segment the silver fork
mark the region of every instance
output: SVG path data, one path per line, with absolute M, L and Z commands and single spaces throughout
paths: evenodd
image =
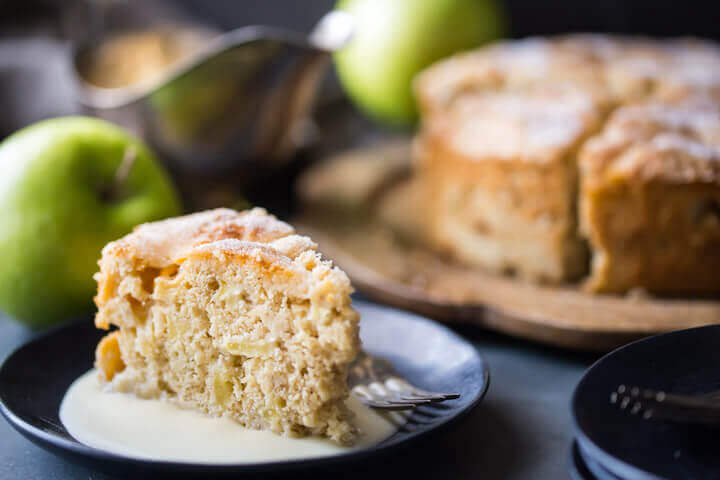
M 689 395 L 672 393 L 633 386 L 620 385 L 610 396 L 610 402 L 616 405 L 621 409 L 647 420 L 653 420 L 680 423 L 686 423 L 712 425 L 720 425 L 720 391 L 715 391 L 704 394 Z
M 389 410 L 407 410 L 421 405 L 459 398 L 460 394 L 452 393 L 444 393 L 427 391 L 416 387 L 399 375 L 388 361 L 372 356 L 362 351 L 350 367 L 348 381 L 352 394 L 366 405 L 375 408 Z

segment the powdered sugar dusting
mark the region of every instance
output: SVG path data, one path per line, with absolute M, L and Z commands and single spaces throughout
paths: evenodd
M 651 102 L 625 107 L 617 111 L 607 128 L 624 132 L 637 132 L 636 135 L 643 131 L 663 131 L 667 130 L 680 131 L 709 143 L 720 143 L 720 110 L 717 106 L 703 98 L 694 98 L 685 102 L 673 104 L 657 102 Z
M 651 101 L 622 108 L 615 112 L 602 135 L 593 140 L 585 150 L 589 154 L 582 160 L 602 172 L 605 164 L 611 173 L 625 176 L 631 175 L 644 179 L 660 178 L 672 182 L 695 182 L 720 183 L 720 108 L 698 98 L 678 103 L 667 103 Z
M 192 250 L 201 245 L 204 249 L 225 248 L 232 250 L 233 245 L 238 246 L 232 241 L 240 241 L 265 250 L 271 249 L 277 255 L 294 258 L 302 249 L 314 249 L 315 244 L 309 239 L 295 234 L 295 230 L 289 225 L 268 214 L 264 209 L 258 208 L 242 212 L 222 208 L 137 226 L 134 232 L 106 246 L 104 252 L 117 249 L 130 249 L 134 251 L 134 256 L 151 266 L 161 267 L 173 263 L 176 259 L 184 257 Z M 286 237 L 290 239 L 284 242 L 277 242 Z
M 674 133 L 665 133 L 654 137 L 650 143 L 651 147 L 661 151 L 673 151 L 688 155 L 696 158 L 710 162 L 716 162 L 720 161 L 720 150 L 719 148 L 706 145 L 682 135 Z
M 210 242 L 193 247 L 188 253 L 188 255 L 204 252 L 213 253 L 219 256 L 230 254 L 231 255 L 238 255 L 253 258 L 260 260 L 265 259 L 289 264 L 291 260 L 269 244 L 242 240 L 230 238 Z
M 609 59 L 608 68 L 627 77 L 644 78 L 680 85 L 699 87 L 705 87 L 720 86 L 720 50 L 716 46 L 706 42 L 682 40 L 674 40 L 662 42 L 631 42 L 626 49 L 620 50 L 616 56 Z
M 529 94 L 525 95 L 498 93 L 474 97 L 458 105 L 451 132 L 452 144 L 455 149 L 479 161 L 488 156 L 509 159 L 520 157 L 527 158 L 546 159 L 559 149 L 571 148 L 584 133 L 588 126 L 588 121 L 595 115 L 591 98 L 581 94 Z
M 420 74 L 417 81 L 417 92 L 425 114 L 431 115 L 448 107 L 458 98 L 499 89 L 521 89 L 552 85 L 563 82 L 593 90 L 620 102 L 647 95 L 671 98 L 685 95 L 689 91 L 704 91 L 717 97 L 720 93 L 720 46 L 711 42 L 687 39 L 665 40 L 636 37 L 582 34 L 545 38 L 532 38 L 502 42 L 470 52 L 459 54 L 435 64 Z

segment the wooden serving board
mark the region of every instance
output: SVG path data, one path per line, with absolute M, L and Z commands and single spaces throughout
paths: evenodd
M 423 213 L 417 209 L 414 185 L 409 169 L 407 141 L 400 140 L 388 145 L 367 148 L 333 157 L 311 169 L 299 183 L 300 196 L 305 202 L 304 214 L 294 220 L 300 230 L 319 242 L 320 250 L 347 272 L 357 290 L 371 299 L 423 314 L 442 321 L 472 323 L 507 334 L 552 345 L 582 350 L 605 351 L 643 336 L 720 322 L 720 301 L 711 299 L 660 299 L 642 295 L 620 296 L 586 294 L 576 285 L 557 287 L 537 285 L 463 266 L 425 247 L 420 240 L 419 219 Z

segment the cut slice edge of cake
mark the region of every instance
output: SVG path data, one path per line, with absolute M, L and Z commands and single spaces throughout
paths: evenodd
M 99 263 L 96 326 L 102 328 L 119 327 L 101 341 L 96 352 L 96 364 L 102 384 L 114 391 L 132 393 L 143 398 L 159 398 L 214 416 L 231 418 L 243 426 L 296 436 L 309 435 L 326 436 L 341 444 L 352 444 L 358 433 L 345 403 L 348 393 L 346 382 L 348 367 L 359 351 L 358 315 L 351 306 L 352 287 L 346 274 L 316 253 L 316 244 L 260 208 L 238 213 L 228 209 L 219 209 L 139 226 L 131 234 L 105 246 Z
M 581 176 L 580 225 L 593 250 L 592 271 L 585 284 L 586 289 L 593 292 L 624 293 L 638 288 L 653 294 L 685 295 L 689 294 L 714 295 L 719 291 L 717 273 L 720 269 L 720 219 L 717 209 L 720 204 L 720 108 L 705 97 L 696 97 L 677 102 L 650 100 L 623 107 L 615 111 L 601 133 L 586 142 L 580 155 Z

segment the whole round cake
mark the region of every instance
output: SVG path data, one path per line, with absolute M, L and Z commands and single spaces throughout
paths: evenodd
M 414 146 L 416 173 L 421 186 L 427 239 L 433 247 L 450 253 L 461 262 L 535 281 L 557 283 L 581 280 L 589 291 L 622 293 L 637 289 L 659 294 L 720 294 L 720 47 L 713 43 L 689 39 L 659 40 L 580 34 L 551 38 L 534 38 L 500 43 L 443 60 L 421 73 L 414 83 L 422 114 L 422 125 Z

